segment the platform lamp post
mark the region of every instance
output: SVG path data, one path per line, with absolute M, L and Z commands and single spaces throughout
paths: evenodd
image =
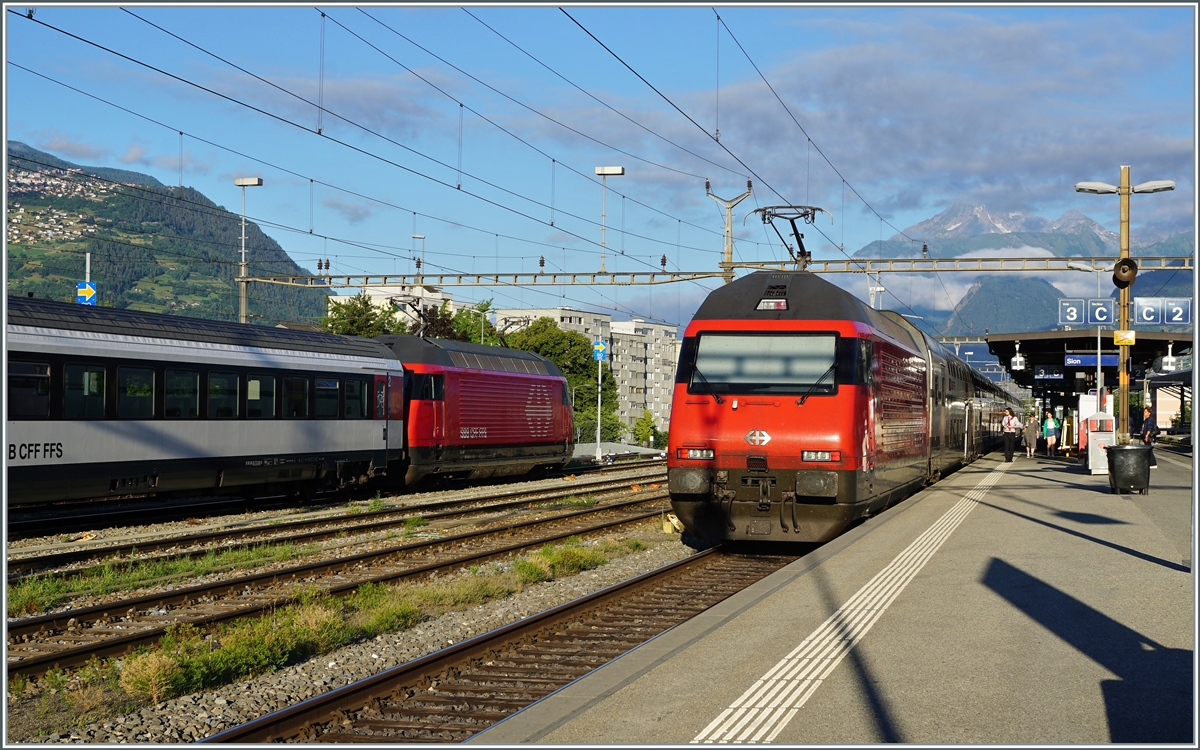
M 1129 257 L 1129 196 L 1133 193 L 1153 193 L 1173 190 L 1176 182 L 1168 180 L 1147 181 L 1131 187 L 1129 165 L 1121 165 L 1120 170 L 1120 184 L 1116 186 L 1100 182 L 1080 182 L 1075 185 L 1075 191 L 1096 194 L 1119 194 L 1120 200 L 1119 257 L 1113 274 L 1114 284 L 1120 289 L 1119 304 L 1119 330 L 1123 339 L 1129 328 L 1129 289 L 1136 275 L 1137 266 Z M 1129 382 L 1128 362 L 1129 354 L 1129 344 L 1118 345 L 1118 361 L 1119 392 L 1117 415 L 1117 443 L 1122 445 L 1129 444 L 1129 416 L 1128 412 Z
M 607 176 L 622 176 L 626 173 L 624 167 L 620 166 L 601 166 L 595 168 L 595 174 L 602 177 L 602 205 L 601 220 L 600 263 L 599 273 L 605 273 L 605 253 L 606 245 L 605 240 L 606 218 L 606 196 L 607 192 L 606 183 Z
M 1104 412 L 1102 390 L 1103 392 L 1102 351 L 1101 333 L 1103 326 L 1097 325 L 1097 355 L 1096 372 L 1097 412 Z M 1071 268 L 1079 271 L 1096 273 L 1097 299 L 1101 297 L 1100 284 L 1100 274 L 1115 269 L 1115 264 L 1093 267 L 1070 261 L 1067 265 Z M 1081 418 L 1087 416 L 1081 414 Z
M 234 185 L 242 188 L 241 253 L 239 267 L 239 322 L 243 324 L 248 323 L 248 279 L 245 242 L 246 232 L 245 187 L 262 186 L 263 182 L 262 178 L 253 178 L 235 178 Z

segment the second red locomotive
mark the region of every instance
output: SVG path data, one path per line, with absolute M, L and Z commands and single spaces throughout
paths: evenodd
M 690 533 L 702 539 L 821 542 L 833 538 L 855 520 L 878 512 L 993 447 L 998 439 L 1003 408 L 1017 402 L 896 313 L 875 311 L 848 293 L 809 272 L 757 272 L 712 291 L 686 329 L 676 379 L 669 436 L 668 471 L 672 507 Z
M 526 474 L 539 469 L 563 466 L 573 455 L 574 429 L 566 381 L 552 361 L 535 353 L 467 343 L 399 335 L 375 338 L 395 352 L 405 371 L 404 397 L 406 433 L 406 464 L 400 472 L 389 466 L 389 476 L 402 475 L 407 486 L 434 475 L 445 478 L 470 479 Z

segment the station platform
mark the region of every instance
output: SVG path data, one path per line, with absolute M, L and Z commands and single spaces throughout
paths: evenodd
M 1009 464 L 995 452 L 813 551 L 791 565 L 473 737 L 474 744 L 669 744 L 751 742 L 782 744 L 948 743 L 1003 744 L 1195 743 L 1195 586 L 1191 553 L 1192 457 L 1158 450 L 1149 494 L 1110 494 L 1107 475 L 1091 475 L 1075 462 L 1019 455 Z

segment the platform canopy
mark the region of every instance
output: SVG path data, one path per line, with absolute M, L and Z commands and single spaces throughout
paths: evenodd
M 985 337 L 990 353 L 998 357 L 1000 364 L 1018 386 L 1032 389 L 1035 395 L 1068 395 L 1085 392 L 1094 386 L 1097 350 L 1097 329 L 1086 329 L 1015 333 L 988 333 Z M 1192 347 L 1193 336 L 1191 332 L 1154 332 L 1137 330 L 1135 343 L 1130 349 L 1130 358 L 1135 380 L 1140 380 L 1137 370 L 1148 371 L 1157 359 L 1168 354 L 1168 344 L 1173 345 L 1172 353 L 1177 356 L 1189 353 Z M 1106 387 L 1113 390 L 1117 383 L 1117 348 L 1113 343 L 1113 329 L 1104 329 L 1101 335 L 1101 363 Z M 1022 370 L 1012 370 L 1012 360 L 1019 348 L 1020 353 L 1026 364 Z

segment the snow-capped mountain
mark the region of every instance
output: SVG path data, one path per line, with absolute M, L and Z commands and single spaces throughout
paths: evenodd
M 1031 233 L 1094 234 L 1105 244 L 1117 242 L 1117 235 L 1075 209 L 1068 210 L 1057 220 L 1051 221 L 1039 216 L 1027 216 L 1019 212 L 991 212 L 988 207 L 956 202 L 944 211 L 931 218 L 907 228 L 904 234 L 917 239 L 964 239 L 989 234 Z

